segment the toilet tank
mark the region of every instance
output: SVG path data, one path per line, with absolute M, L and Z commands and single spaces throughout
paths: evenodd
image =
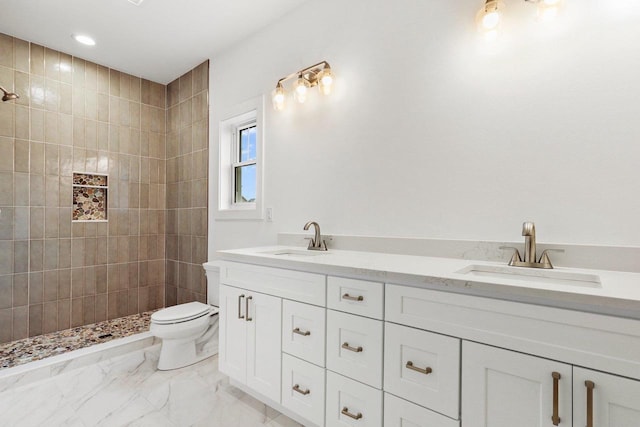
M 216 262 L 208 262 L 203 264 L 205 271 L 207 282 L 207 300 L 208 304 L 218 307 L 220 306 L 219 293 L 219 273 L 220 269 Z

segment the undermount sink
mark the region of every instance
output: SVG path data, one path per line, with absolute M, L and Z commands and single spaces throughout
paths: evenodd
M 259 253 L 277 256 L 288 257 L 303 257 L 323 255 L 327 253 L 322 251 L 302 250 L 286 249 L 282 250 L 269 251 L 261 252 Z
M 455 273 L 476 277 L 504 279 L 527 282 L 589 287 L 602 287 L 599 275 L 551 270 L 519 267 L 480 265 L 471 265 L 459 270 Z

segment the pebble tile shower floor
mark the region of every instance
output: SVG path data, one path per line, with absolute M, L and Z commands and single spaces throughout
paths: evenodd
M 153 311 L 105 321 L 89 325 L 33 337 L 7 343 L 0 345 L 0 369 L 8 368 L 25 364 L 34 361 L 88 347 L 96 344 L 110 341 L 114 339 L 125 337 L 149 330 L 150 318 Z

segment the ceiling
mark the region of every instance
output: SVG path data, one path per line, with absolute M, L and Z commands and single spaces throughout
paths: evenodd
M 197 65 L 252 34 L 308 0 L 144 0 L 138 7 L 127 0 L 1 0 L 0 32 L 39 44 L 131 74 L 164 84 L 168 83 Z M 75 33 L 88 34 L 96 40 L 96 45 L 91 47 L 81 45 L 70 37 Z

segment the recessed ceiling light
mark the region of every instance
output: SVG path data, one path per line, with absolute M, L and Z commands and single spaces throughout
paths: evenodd
M 94 39 L 86 35 L 77 34 L 73 34 L 72 37 L 78 42 L 82 44 L 90 46 L 94 46 L 96 43 Z
M 131 3 L 137 6 L 138 6 L 145 0 L 127 0 Z

